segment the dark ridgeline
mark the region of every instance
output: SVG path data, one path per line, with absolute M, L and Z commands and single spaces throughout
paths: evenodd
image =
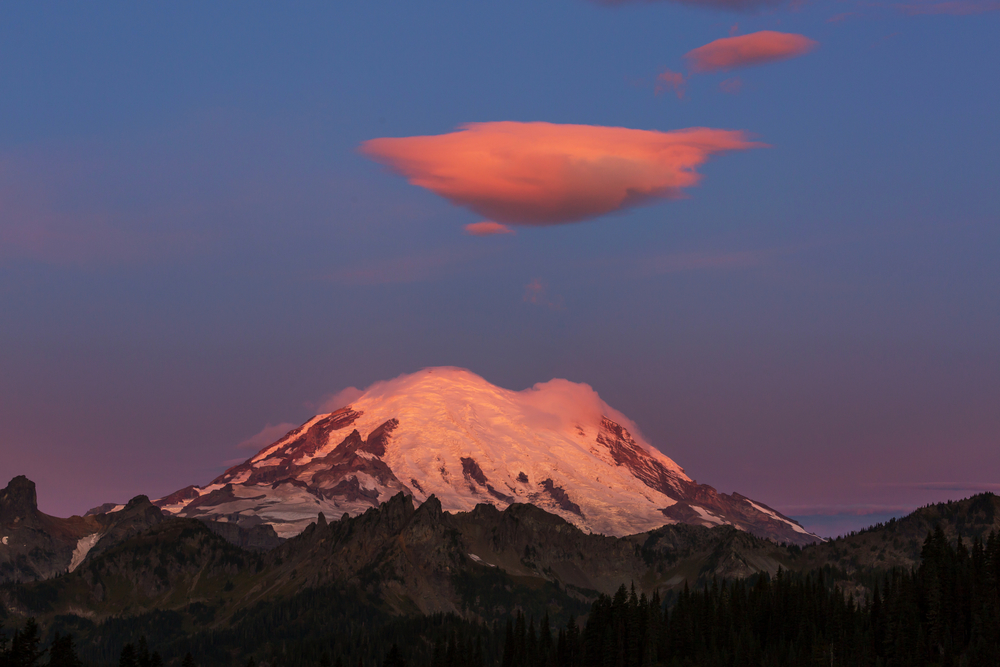
M 1000 664 L 1000 535 L 993 531 L 985 542 L 975 537 L 970 549 L 961 538 L 952 544 L 939 527 L 924 540 L 919 567 L 906 571 L 899 568 L 869 577 L 864 600 L 846 594 L 832 582 L 840 575 L 830 567 L 807 573 L 780 572 L 773 578 L 765 574 L 733 582 L 717 581 L 696 592 L 685 587 L 671 605 L 664 605 L 656 592 L 650 597 L 622 586 L 614 596 L 599 595 L 581 629 L 572 617 L 564 627 L 552 630 L 547 612 L 538 622 L 519 612 L 504 623 L 474 623 L 453 615 L 390 617 L 372 613 L 332 618 L 315 597 L 296 598 L 298 603 L 271 605 L 258 610 L 235 630 L 205 633 L 176 644 L 169 664 L 208 665 L 415 667 L 612 667 L 765 665 L 769 666 L 844 665 L 899 667 L 943 665 L 994 666 Z M 48 649 L 43 648 L 38 626 L 31 619 L 11 637 L 0 638 L 0 667 L 78 667 L 72 636 L 58 634 Z M 125 643 L 117 661 L 120 667 L 157 667 L 163 664 L 158 653 L 151 653 L 144 636 L 136 644 Z M 246 652 L 254 634 L 269 632 L 267 647 L 248 659 Z M 117 628 L 128 633 L 127 623 Z
M 953 546 L 939 527 L 925 539 L 920 567 L 908 572 L 897 569 L 871 579 L 871 594 L 861 602 L 831 584 L 831 568 L 801 575 L 781 571 L 774 579 L 765 574 L 737 582 L 717 582 L 695 593 L 685 588 L 667 614 L 656 595 L 648 598 L 622 586 L 613 597 L 603 595 L 595 602 L 582 633 L 573 623 L 558 632 L 554 649 L 546 641 L 535 639 L 533 624 L 525 631 L 522 617 L 509 629 L 501 667 L 644 667 L 661 664 L 710 666 L 751 665 L 785 666 L 812 665 L 877 665 L 908 667 L 939 665 L 997 666 L 1000 662 L 1000 536 L 993 531 L 985 544 L 976 537 L 970 550 L 961 539 Z

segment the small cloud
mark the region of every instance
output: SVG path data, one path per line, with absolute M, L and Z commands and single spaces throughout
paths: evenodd
M 692 72 L 699 73 L 725 71 L 789 59 L 803 55 L 813 50 L 818 46 L 818 42 L 801 35 L 771 31 L 762 31 L 751 34 L 719 39 L 689 52 L 685 56 Z
M 737 95 L 741 92 L 743 85 L 743 81 L 738 77 L 732 77 L 720 82 L 719 89 L 722 93 L 733 95 Z
M 346 407 L 355 401 L 363 395 L 365 391 L 351 386 L 340 391 L 325 397 L 319 403 L 317 408 L 320 413 L 326 413 L 333 412 L 341 408 Z
M 701 177 L 695 170 L 713 155 L 763 146 L 750 140 L 744 131 L 696 128 L 666 132 L 599 126 L 505 121 L 465 124 L 457 131 L 443 135 L 372 139 L 361 144 L 361 152 L 403 176 L 413 183 L 492 220 L 507 224 L 537 226 L 577 222 L 661 200 L 683 198 L 685 188 L 696 186 Z
M 261 431 L 247 439 L 239 443 L 236 447 L 240 449 L 259 450 L 277 441 L 290 431 L 298 427 L 298 424 L 288 423 L 280 423 L 275 425 L 267 424 Z M 227 465 L 234 465 L 230 461 Z M 242 458 L 236 462 L 242 462 Z
M 678 99 L 683 99 L 685 95 L 685 88 L 686 80 L 683 74 L 675 72 L 665 68 L 657 77 L 657 82 L 654 93 L 658 95 L 671 89 L 677 95 Z
M 534 278 L 525 287 L 523 299 L 524 302 L 557 310 L 563 309 L 563 301 L 561 297 L 550 298 L 548 292 L 548 287 L 540 278 Z
M 739 27 L 739 23 L 735 23 L 730 27 L 729 34 L 731 37 L 736 35 L 738 31 Z
M 483 221 L 475 223 L 471 223 L 464 226 L 465 232 L 470 235 L 477 236 L 485 236 L 509 234 L 513 234 L 514 230 L 507 226 L 493 221 Z

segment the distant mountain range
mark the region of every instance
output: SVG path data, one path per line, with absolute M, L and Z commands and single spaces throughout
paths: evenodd
M 400 492 L 418 505 L 435 496 L 445 512 L 466 512 L 483 503 L 503 509 L 515 503 L 528 503 L 559 516 L 587 532 L 621 537 L 676 523 L 704 526 L 730 525 L 759 537 L 803 546 L 821 539 L 765 504 L 734 493 L 730 496 L 689 478 L 680 466 L 643 439 L 632 422 L 604 402 L 589 386 L 556 379 L 519 392 L 502 389 L 463 368 L 429 368 L 375 385 L 354 400 L 331 413 L 316 416 L 205 486 L 189 486 L 154 502 L 167 512 L 179 516 L 229 522 L 251 528 L 265 522 L 284 538 L 300 533 L 322 511 L 330 520 L 367 511 Z

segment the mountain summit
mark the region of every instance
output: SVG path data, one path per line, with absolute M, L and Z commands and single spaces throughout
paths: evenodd
M 518 392 L 503 389 L 464 369 L 444 367 L 427 369 L 373 385 L 348 405 L 315 417 L 203 487 L 190 486 L 155 502 L 164 510 L 178 515 L 247 524 L 270 523 L 282 537 L 299 533 L 322 512 L 328 520 L 362 512 L 401 492 L 419 504 L 435 496 L 445 511 L 468 511 L 485 502 L 501 509 L 515 503 L 529 503 L 556 514 L 587 531 L 622 537 L 677 522 L 708 526 L 727 524 L 776 541 L 804 544 L 819 540 L 790 518 L 738 494 L 727 495 L 692 480 L 683 469 L 644 440 L 633 423 L 604 402 L 590 386 L 557 379 Z

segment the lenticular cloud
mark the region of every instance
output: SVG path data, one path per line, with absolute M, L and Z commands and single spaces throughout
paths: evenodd
M 361 152 L 407 178 L 411 182 L 491 220 L 514 225 L 548 225 L 575 222 L 660 199 L 683 197 L 683 189 L 697 184 L 701 176 L 694 170 L 714 154 L 763 146 L 750 140 L 743 131 L 696 128 L 666 132 L 583 125 L 560 125 L 542 122 L 523 123 L 507 121 L 465 124 L 457 131 L 444 135 L 373 139 L 362 144 Z
M 719 39 L 689 52 L 685 56 L 692 71 L 698 73 L 722 71 L 789 59 L 806 54 L 818 46 L 817 42 L 802 35 L 769 31 L 762 31 L 735 37 Z

